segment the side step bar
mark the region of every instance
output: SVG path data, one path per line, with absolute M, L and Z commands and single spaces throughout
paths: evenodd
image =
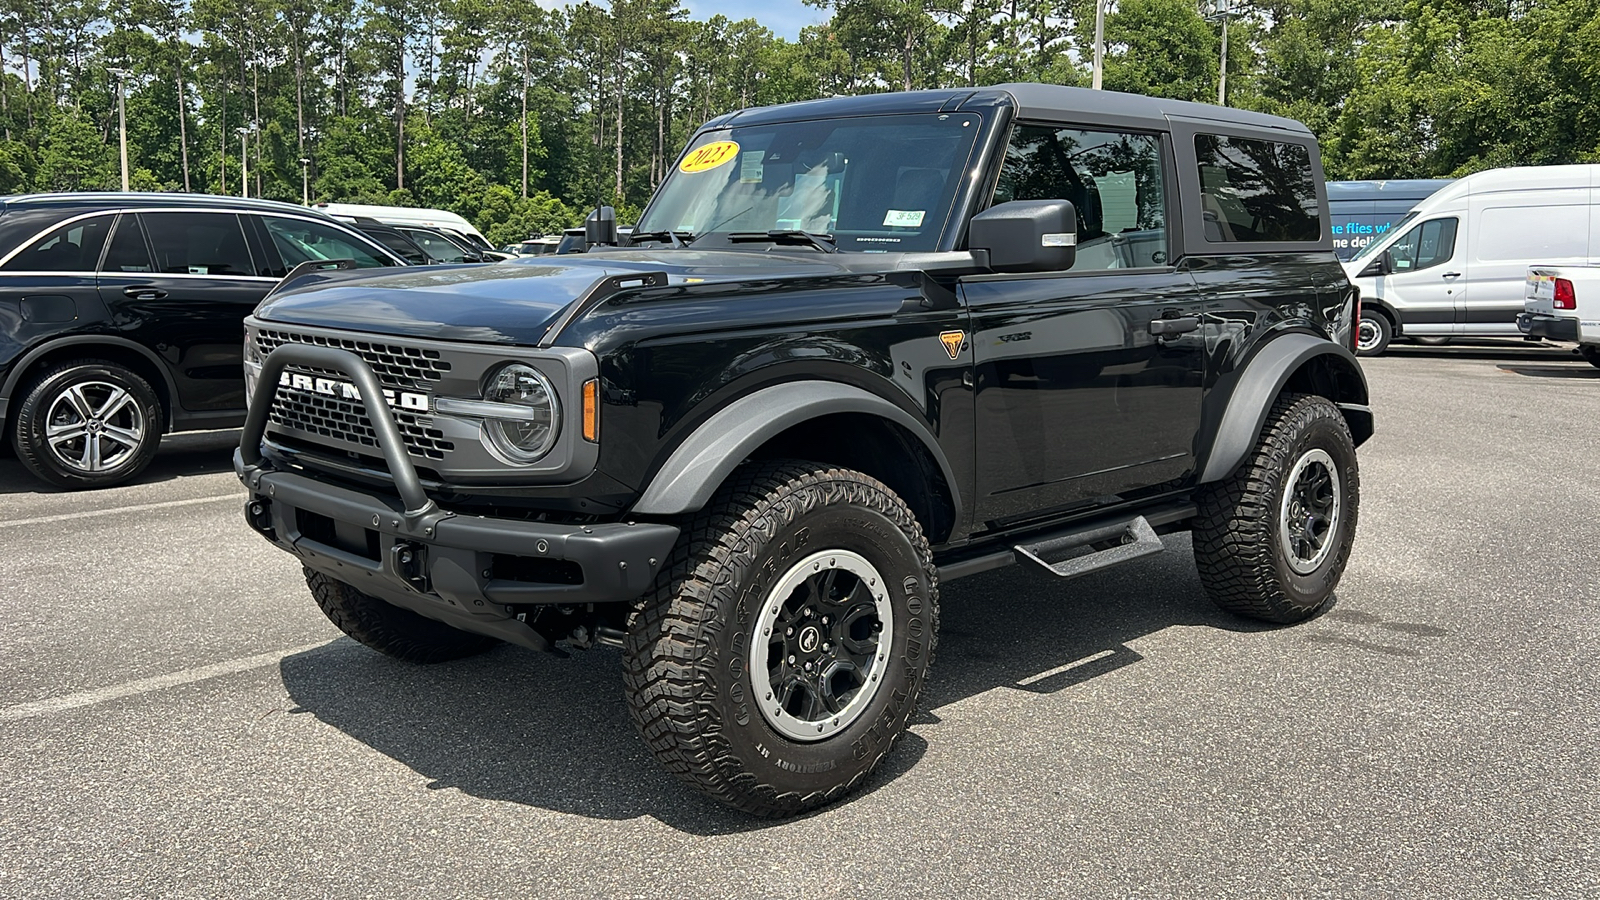
M 942 583 L 1020 562 L 1045 571 L 1054 577 L 1071 578 L 1110 565 L 1152 554 L 1162 548 L 1157 534 L 1180 528 L 1197 513 L 1196 506 L 1188 501 L 1143 509 L 1141 515 L 1130 517 L 1128 513 L 1095 519 L 1069 527 L 1025 538 L 1017 545 L 995 547 L 939 565 L 938 572 Z M 1043 562 L 1043 555 L 1111 540 L 1130 541 L 1100 552 L 1082 556 L 1053 565 Z
M 1069 579 L 1112 566 L 1161 552 L 1165 547 L 1145 517 L 1139 516 L 1132 520 L 1012 548 L 1019 561 L 1035 569 L 1058 578 Z M 1114 546 L 1052 564 L 1042 559 L 1043 555 L 1109 541 L 1118 542 Z

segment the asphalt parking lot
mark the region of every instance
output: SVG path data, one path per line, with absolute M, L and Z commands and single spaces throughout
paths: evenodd
M 474 659 L 425 669 L 396 663 L 342 638 L 314 606 L 292 561 L 245 530 L 228 433 L 172 438 L 140 484 L 88 494 L 49 494 L 10 459 L 0 460 L 0 897 L 602 897 L 1238 896 L 1593 897 L 1600 894 L 1600 616 L 1600 371 L 1563 352 L 1507 346 L 1400 349 L 1367 365 L 1380 432 L 1361 452 L 1363 495 L 1356 552 L 1332 612 L 1295 628 L 1264 628 L 1214 612 L 1200 590 L 1186 537 L 1168 538 L 1168 553 L 1059 587 L 1013 567 L 946 586 L 942 638 L 923 713 L 865 793 L 794 822 L 755 821 L 706 802 L 656 768 L 626 719 L 616 653 L 601 650 L 563 660 L 508 646 Z

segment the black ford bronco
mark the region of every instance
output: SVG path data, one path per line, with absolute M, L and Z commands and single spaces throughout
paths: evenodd
M 667 769 L 722 802 L 760 814 L 792 814 L 847 794 L 882 760 L 913 714 L 936 648 L 940 582 L 1018 562 L 1060 580 L 1163 550 L 1160 534 L 1188 529 L 1205 590 L 1225 610 L 1273 622 L 1297 622 L 1329 605 L 1352 548 L 1359 500 L 1356 449 L 1374 430 L 1364 377 L 1350 348 L 1359 299 L 1333 254 L 1316 139 L 1292 120 L 1202 105 L 1038 84 L 823 100 L 729 114 L 703 126 L 627 237 L 599 210 L 588 225 L 586 252 L 472 267 L 315 272 L 292 278 L 247 321 L 246 367 L 253 398 L 237 461 L 251 527 L 301 560 L 317 603 L 353 639 L 399 658 L 427 663 L 482 651 L 502 641 L 534 648 L 620 646 L 628 701 L 644 740 Z

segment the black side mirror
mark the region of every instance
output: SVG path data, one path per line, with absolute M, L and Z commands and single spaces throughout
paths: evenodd
M 1358 277 L 1377 277 L 1391 274 L 1395 271 L 1394 259 L 1390 251 L 1386 250 L 1371 262 L 1359 273 Z
M 585 241 L 588 246 L 602 245 L 609 246 L 615 245 L 618 241 L 614 207 L 601 206 L 589 214 L 584 223 Z
M 1073 203 L 1065 200 L 1020 200 L 999 204 L 973 217 L 969 225 L 968 249 L 987 251 L 990 269 L 999 272 L 1027 272 L 1069 270 L 1075 261 L 1077 216 Z

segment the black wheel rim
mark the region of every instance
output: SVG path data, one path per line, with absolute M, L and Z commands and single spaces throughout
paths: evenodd
M 1292 569 L 1303 575 L 1315 571 L 1328 557 L 1333 547 L 1342 509 L 1341 482 L 1337 466 L 1326 451 L 1319 448 L 1306 451 L 1292 468 L 1286 481 L 1279 518 L 1280 544 Z
M 860 717 L 881 686 L 893 633 L 893 616 L 883 578 L 876 568 L 860 554 L 836 550 L 812 554 L 794 565 L 768 593 L 751 638 L 750 677 L 764 719 L 780 734 L 797 741 L 819 741 L 845 728 Z

